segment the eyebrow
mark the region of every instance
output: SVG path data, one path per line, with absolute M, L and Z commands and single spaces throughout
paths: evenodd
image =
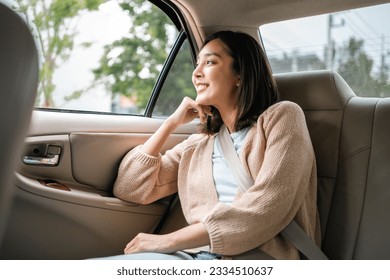
M 207 57 L 214 56 L 221 57 L 221 55 L 217 53 L 213 52 L 210 52 L 205 54 L 204 53 L 203 57 Z M 197 60 L 199 60 L 200 56 L 199 58 L 199 54 L 197 57 Z

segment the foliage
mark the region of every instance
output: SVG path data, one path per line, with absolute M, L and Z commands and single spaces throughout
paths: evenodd
M 120 94 L 130 97 L 136 97 L 138 107 L 144 108 L 148 101 L 155 82 L 161 70 L 172 44 L 169 39 L 169 34 L 173 29 L 172 22 L 167 16 L 151 3 L 140 0 L 133 1 L 119 1 L 121 8 L 127 12 L 132 21 L 128 36 L 120 39 L 105 47 L 105 51 L 100 60 L 100 66 L 93 71 L 95 75 L 95 79 L 97 83 L 103 83 L 106 87 L 113 95 Z
M 77 31 L 77 16 L 81 14 L 83 10 L 96 10 L 103 0 L 15 0 L 17 5 L 15 9 L 24 16 L 32 28 L 36 36 L 42 57 L 42 65 L 40 71 L 39 97 L 43 97 L 42 103 L 44 107 L 54 107 L 52 95 L 55 89 L 55 85 L 53 82 L 53 76 L 55 69 L 69 58 L 73 49 L 74 45 L 73 39 Z
M 141 0 L 117 0 L 123 10 L 128 14 L 131 24 L 126 36 L 104 47 L 104 52 L 100 59 L 99 66 L 93 70 L 96 79 L 87 89 L 77 90 L 65 98 L 66 101 L 79 98 L 89 89 L 102 83 L 113 96 L 123 95 L 135 100 L 139 108 L 144 108 L 149 100 L 152 90 L 175 39 L 176 30 L 169 18 L 154 5 L 147 1 Z M 22 13 L 31 25 L 36 36 L 42 57 L 42 66 L 40 72 L 40 86 L 39 91 L 42 105 L 48 107 L 54 107 L 53 94 L 55 87 L 53 80 L 54 71 L 63 63 L 69 59 L 74 46 L 74 38 L 77 33 L 77 23 L 79 18 L 84 12 L 97 10 L 99 6 L 105 0 L 14 0 L 18 5 L 15 9 Z M 390 96 L 390 89 L 387 65 L 383 65 L 380 74 L 376 76 L 373 73 L 373 60 L 363 51 L 364 41 L 351 38 L 347 44 L 335 50 L 339 58 L 337 70 L 358 95 L 365 96 Z M 180 102 L 184 95 L 194 97 L 195 92 L 191 82 L 191 74 L 193 70 L 193 65 L 189 48 L 186 42 L 176 58 L 162 89 L 154 111 L 154 115 L 166 115 L 172 112 Z M 318 56 L 311 57 L 307 56 L 297 57 L 293 55 L 290 59 L 287 55 L 283 59 L 273 61 L 273 67 L 278 66 L 286 71 L 292 71 L 293 62 L 295 57 L 298 66 L 307 67 L 311 69 L 323 69 L 325 65 Z M 91 45 L 85 42 L 80 45 L 87 48 Z
M 339 57 L 340 55 L 338 72 L 342 76 L 355 92 L 359 96 L 374 97 L 381 96 L 383 97 L 390 96 L 390 86 L 388 80 L 388 75 L 383 70 L 377 78 L 373 74 L 373 61 L 365 52 L 363 48 L 364 44 L 364 40 L 358 40 L 351 37 L 347 44 L 339 49 Z
M 357 95 L 362 96 L 377 96 L 375 90 L 377 82 L 371 75 L 372 70 L 373 66 L 373 60 L 367 56 L 363 49 L 364 40 L 356 40 L 355 38 L 351 38 L 348 43 L 339 50 L 340 54 L 339 67 L 338 72 L 354 90 Z
M 167 78 L 161 91 L 155 108 L 153 112 L 154 115 L 166 116 L 173 112 L 181 102 L 184 96 L 195 98 L 196 94 L 194 86 L 193 86 L 191 77 L 194 67 L 188 42 L 185 42 L 182 47 L 176 58 L 171 68 Z

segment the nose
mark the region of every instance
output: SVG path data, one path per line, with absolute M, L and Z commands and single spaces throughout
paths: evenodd
M 201 64 L 198 64 L 194 70 L 193 73 L 193 78 L 198 78 L 203 76 L 202 68 Z

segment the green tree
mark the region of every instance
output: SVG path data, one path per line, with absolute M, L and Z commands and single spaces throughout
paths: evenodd
M 162 89 L 160 93 L 159 98 L 153 112 L 154 115 L 166 116 L 170 114 L 175 110 L 182 100 L 184 96 L 195 98 L 196 92 L 191 80 L 192 73 L 194 69 L 194 66 L 188 42 L 185 42 L 182 46 L 180 51 L 177 56 L 171 68 L 167 78 Z
M 363 48 L 364 41 L 351 38 L 346 45 L 342 47 L 339 51 L 340 52 L 339 67 L 338 71 L 355 92 L 359 96 L 373 97 L 378 96 L 385 90 L 383 79 L 381 83 L 380 78 L 373 77 L 373 61 L 365 52 Z
M 104 0 L 15 0 L 17 5 L 13 8 L 23 15 L 32 28 L 36 36 L 42 57 L 42 63 L 40 71 L 40 83 L 38 96 L 43 99 L 42 103 L 44 107 L 53 107 L 54 104 L 52 95 L 55 89 L 55 85 L 53 82 L 53 75 L 56 68 L 68 59 L 73 49 L 74 43 L 73 39 L 77 33 L 77 20 L 79 15 L 86 10 L 96 10 Z
M 173 43 L 171 38 L 175 29 L 170 19 L 161 11 L 151 3 L 140 0 L 132 1 L 119 1 L 121 8 L 128 14 L 131 19 L 132 23 L 127 37 L 122 38 L 105 47 L 105 51 L 100 60 L 100 66 L 94 70 L 96 84 L 102 83 L 113 95 L 118 94 L 136 98 L 138 107 L 144 108 L 149 100 L 153 87 L 171 48 Z

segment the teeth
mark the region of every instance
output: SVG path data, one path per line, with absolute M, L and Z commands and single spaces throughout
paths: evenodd
M 197 88 L 198 91 L 205 90 L 203 89 L 207 88 L 207 85 L 201 84 L 202 85 L 198 85 Z

